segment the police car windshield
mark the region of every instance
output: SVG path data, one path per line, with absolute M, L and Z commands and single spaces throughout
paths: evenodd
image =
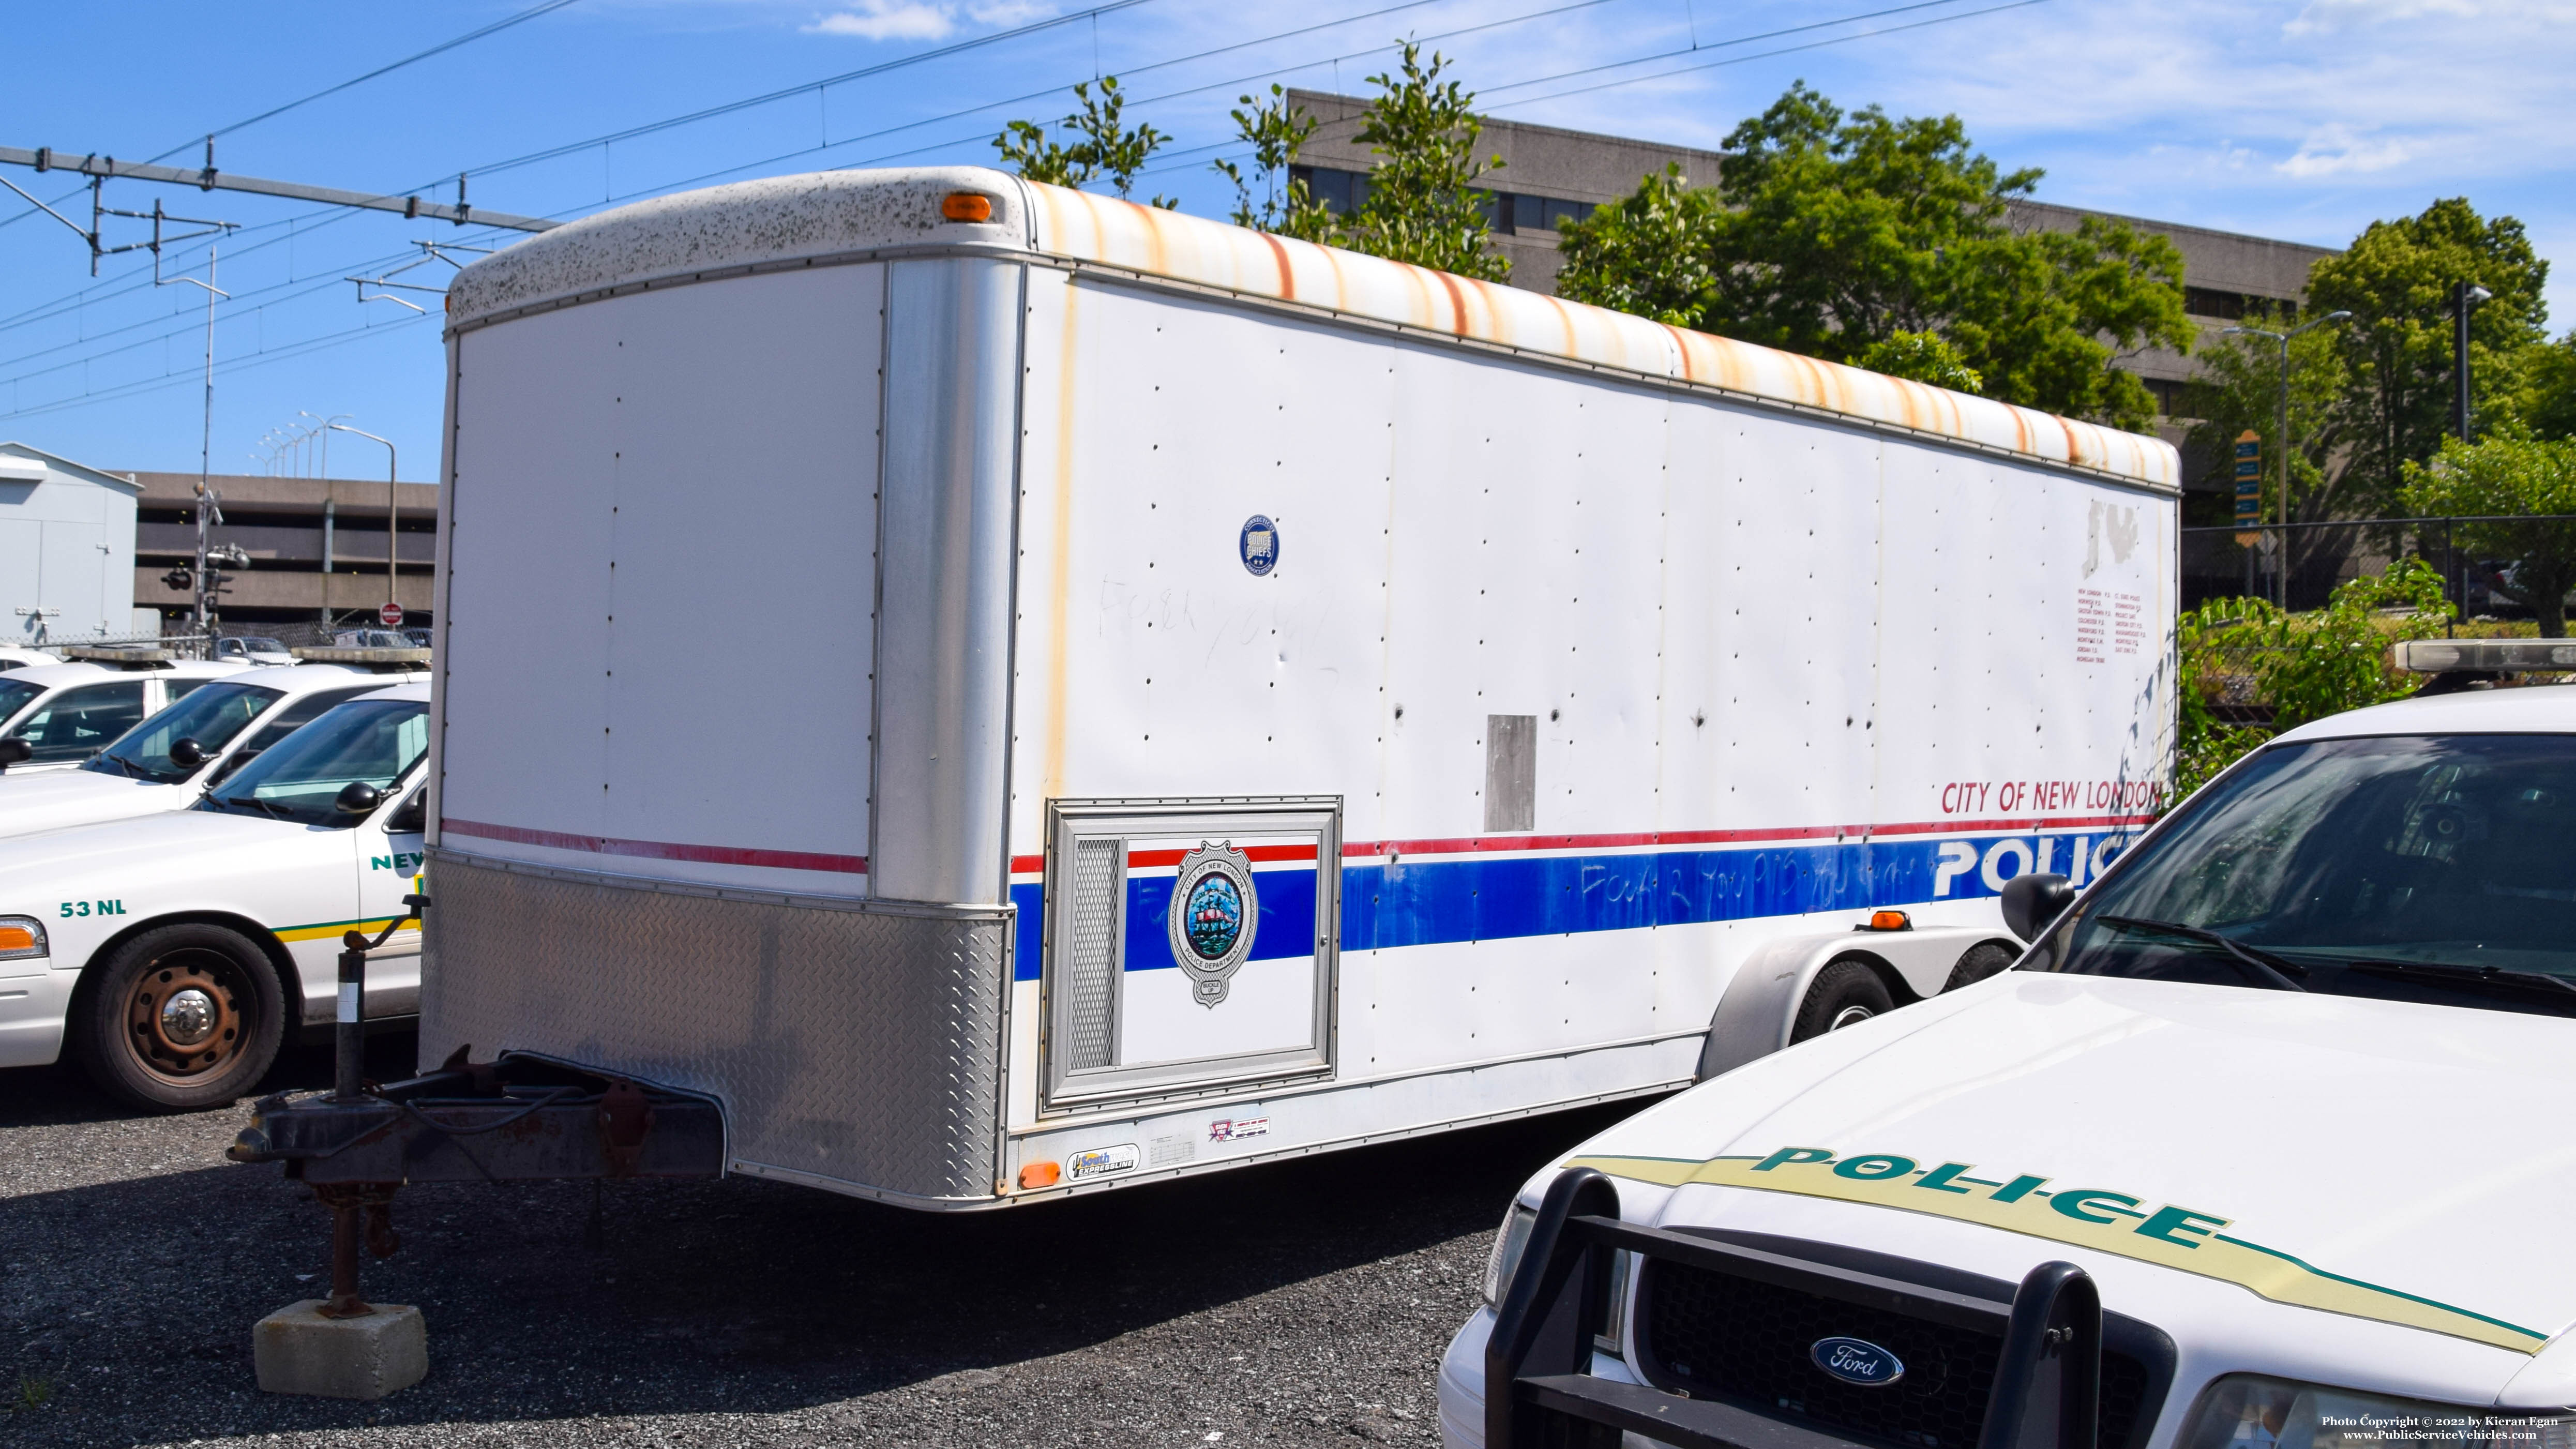
M 2272 747 L 2193 801 L 2149 846 L 2131 855 L 2045 943 L 2035 969 L 2265 989 L 2289 989 L 2456 1006 L 2576 1016 L 2576 736 L 2475 735 L 2328 740 Z
M 267 816 L 311 825 L 348 826 L 365 817 L 339 811 L 335 804 L 344 787 L 360 781 L 387 792 L 420 761 L 427 748 L 426 704 L 417 700 L 358 700 L 341 705 L 269 749 L 210 792 L 200 808 Z
M 171 759 L 170 748 L 179 738 L 193 739 L 207 757 L 221 750 L 270 704 L 283 697 L 283 691 L 250 685 L 215 683 L 193 691 L 187 697 L 147 719 L 81 767 L 86 770 L 142 778 L 165 784 L 185 781 L 204 764 L 182 765 Z

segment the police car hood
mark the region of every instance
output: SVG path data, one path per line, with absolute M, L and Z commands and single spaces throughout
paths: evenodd
M 182 809 L 136 818 L 75 826 L 0 840 L 0 914 L 23 913 L 31 900 L 53 895 L 59 885 L 76 895 L 94 892 L 100 882 L 171 882 L 212 873 L 256 873 L 267 865 L 257 848 L 321 828 L 249 815 Z
M 112 772 L 74 769 L 19 777 L 15 774 L 0 776 L 0 837 L 18 836 L 65 827 L 151 814 L 184 807 L 198 796 L 194 784 L 166 784 Z
M 2085 1249 L 2235 1283 L 2273 1301 L 2429 1330 L 2530 1354 L 2576 1319 L 2576 1239 L 2566 1223 L 2576 1184 L 2576 1020 L 2254 989 L 2013 972 L 1750 1063 L 1609 1129 L 1567 1159 L 1629 1181 L 1674 1188 L 1654 1211 L 1665 1226 L 1718 1225 L 1754 1191 L 1935 1216 Z M 1659 1194 L 1621 1186 L 1639 1213 Z

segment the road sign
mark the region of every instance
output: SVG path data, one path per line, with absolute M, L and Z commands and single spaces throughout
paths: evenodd
M 381 626 L 389 629 L 401 627 L 405 617 L 405 610 L 397 603 L 389 602 L 379 607 L 378 616 Z
M 2234 445 L 2235 522 L 2241 529 L 2259 523 L 2261 515 L 2262 444 L 2260 434 L 2250 429 L 2240 434 Z M 2251 532 L 2239 532 L 2235 537 L 2240 546 L 2251 546 L 2257 536 Z

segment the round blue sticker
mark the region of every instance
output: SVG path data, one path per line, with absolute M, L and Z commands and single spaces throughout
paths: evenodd
M 1183 908 L 1186 914 L 1184 934 L 1193 952 L 1204 962 L 1222 961 L 1233 949 L 1243 927 L 1243 902 L 1240 890 L 1226 874 L 1212 870 L 1205 873 L 1189 886 Z
M 1242 527 L 1239 542 L 1240 555 L 1245 568 L 1255 576 L 1265 576 L 1275 568 L 1279 552 L 1278 530 L 1267 516 L 1253 515 Z

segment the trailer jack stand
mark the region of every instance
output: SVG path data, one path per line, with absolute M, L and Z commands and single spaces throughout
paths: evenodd
M 406 1305 L 370 1305 L 359 1295 L 360 1243 L 380 1258 L 391 1257 L 401 1245 L 391 1223 L 390 1204 L 402 1181 L 386 1180 L 312 1182 L 315 1198 L 333 1213 L 330 1298 L 298 1302 L 261 1320 L 253 1331 L 257 1382 L 264 1391 L 364 1400 L 378 1399 L 419 1381 L 427 1374 L 426 1326 L 417 1308 Z M 347 931 L 340 955 L 334 1090 L 321 1100 L 333 1111 L 365 1110 L 376 1088 L 363 1078 L 365 957 L 429 902 L 420 896 L 405 897 L 407 913 L 371 940 L 356 930 Z M 228 1153 L 239 1161 L 254 1137 L 264 1147 L 267 1139 L 254 1128 Z
M 359 1296 L 360 1240 L 376 1258 L 391 1258 L 400 1248 L 400 1238 L 391 1225 L 390 1205 L 399 1183 L 329 1183 L 313 1185 L 314 1196 L 333 1213 L 332 1294 L 318 1314 L 333 1319 L 361 1318 L 377 1311 Z

